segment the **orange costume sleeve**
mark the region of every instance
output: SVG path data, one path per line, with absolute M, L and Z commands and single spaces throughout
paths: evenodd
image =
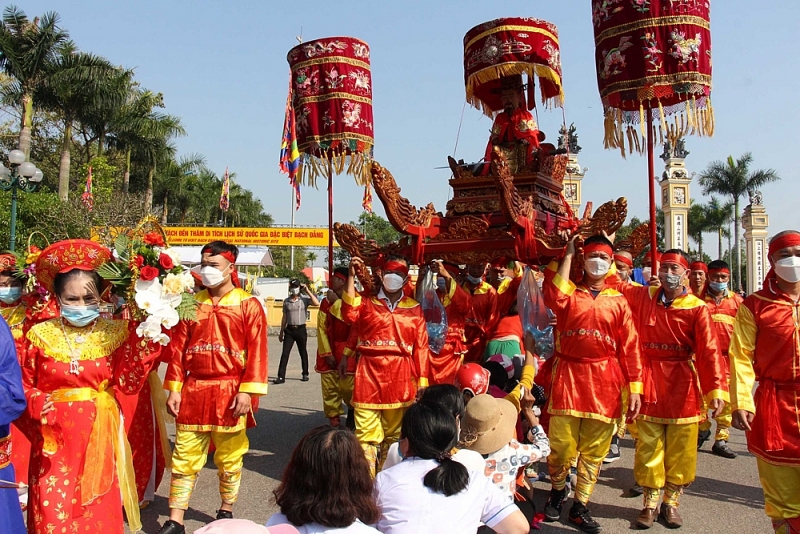
M 401 298 L 394 311 L 390 311 L 386 304 L 376 297 L 349 296 L 345 294 L 342 299 L 343 316 L 352 324 L 350 339 L 355 341 L 355 346 L 347 350 L 357 350 L 359 354 L 355 372 L 355 384 L 352 403 L 356 407 L 371 409 L 388 409 L 408 406 L 414 402 L 417 387 L 427 387 L 430 373 L 427 330 L 419 303 L 407 297 Z
M 190 322 L 183 321 L 172 331 L 171 356 L 165 379 L 164 389 L 183 393 L 181 410 L 176 422 L 179 428 L 192 431 L 208 431 L 233 432 L 255 423 L 252 415 L 234 419 L 230 407 L 236 393 L 246 393 L 255 396 L 267 394 L 267 324 L 263 309 L 257 298 L 236 287 L 214 304 L 207 291 L 200 292 L 196 297 L 198 304 L 196 321 Z
M 629 304 L 621 293 L 607 286 L 594 297 L 589 290 L 561 277 L 558 273 L 559 262 L 552 262 L 545 271 L 545 279 L 542 289 L 545 303 L 557 316 L 555 339 L 555 359 L 551 369 L 551 384 L 559 386 L 547 388 L 551 391 L 548 410 L 551 415 L 569 415 L 600 420 L 610 423 L 621 417 L 621 393 L 626 386 L 633 393 L 642 393 L 642 359 L 637 332 L 634 328 Z

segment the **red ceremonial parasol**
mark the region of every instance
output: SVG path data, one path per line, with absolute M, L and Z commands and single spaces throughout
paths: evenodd
M 542 102 L 548 106 L 562 106 L 564 95 L 561 83 L 562 74 L 557 27 L 548 21 L 532 18 L 501 18 L 478 25 L 468 31 L 464 38 L 464 67 L 467 101 L 490 117 L 502 109 L 499 96 L 502 78 L 526 74 L 528 79 L 527 108 L 534 109 L 534 75 L 539 78 Z
M 710 96 L 712 63 L 709 15 L 710 0 L 672 0 L 668 2 L 645 0 L 592 0 L 592 12 L 596 50 L 597 79 L 605 115 L 605 148 L 619 148 L 624 158 L 626 139 L 630 151 L 641 152 L 646 142 L 649 176 L 651 251 L 653 258 L 653 269 L 657 268 L 656 249 L 654 146 L 654 120 L 658 121 L 659 134 L 674 143 L 680 137 L 690 134 L 712 136 L 715 128 Z M 641 143 L 637 126 L 645 139 Z
M 298 148 L 302 155 L 301 180 L 314 187 L 319 176 L 326 176 L 328 180 L 329 212 L 329 271 L 333 271 L 333 200 L 332 179 L 334 172 L 338 174 L 344 172 L 353 176 L 358 184 L 370 188 L 369 170 L 373 154 L 374 137 L 372 107 L 372 81 L 370 67 L 370 48 L 363 41 L 350 37 L 331 37 L 303 43 L 291 49 L 287 57 L 291 69 Z M 369 196 L 365 190 L 365 199 Z

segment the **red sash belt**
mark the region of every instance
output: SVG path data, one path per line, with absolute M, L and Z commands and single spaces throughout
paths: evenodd
M 783 450 L 784 439 L 781 427 L 777 399 L 777 391 L 789 391 L 800 392 L 800 381 L 786 382 L 778 382 L 769 378 L 762 378 L 759 382 L 759 388 L 762 398 L 761 406 L 759 406 L 759 412 L 764 418 L 765 422 L 764 427 L 766 446 L 768 452 Z
M 608 360 L 612 357 L 608 355 L 588 358 L 584 357 L 576 357 L 558 352 L 554 354 L 557 357 L 568 362 L 575 363 L 594 363 L 603 362 Z
M 655 356 L 651 355 L 653 354 L 648 354 L 648 358 L 652 361 L 668 361 L 679 362 L 684 361 L 688 362 L 694 359 L 690 356 L 677 355 Z

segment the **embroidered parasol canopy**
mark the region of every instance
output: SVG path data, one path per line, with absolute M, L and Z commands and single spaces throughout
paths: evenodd
M 365 185 L 369 182 L 369 164 L 372 160 L 374 140 L 372 102 L 372 83 L 370 67 L 370 50 L 366 42 L 350 37 L 331 37 L 302 43 L 289 51 L 287 58 L 291 69 L 298 148 L 303 155 L 302 180 L 308 185 L 316 186 L 317 177 L 344 172 L 352 175 L 358 184 Z
M 467 102 L 490 117 L 503 109 L 499 95 L 503 78 L 526 75 L 528 79 L 528 110 L 534 107 L 534 75 L 539 78 L 542 102 L 548 106 L 563 106 L 562 74 L 557 26 L 549 22 L 533 18 L 500 18 L 476 26 L 467 32 L 464 38 L 464 70 Z
M 605 148 L 619 148 L 624 156 L 626 137 L 630 151 L 644 151 L 635 126 L 640 123 L 642 136 L 646 137 L 645 118 L 648 111 L 659 125 L 662 141 L 664 137 L 674 143 L 678 138 L 688 134 L 711 136 L 714 131 L 714 120 L 710 97 L 712 64 L 709 14 L 710 0 L 592 0 L 592 12 L 596 50 L 597 79 L 605 115 Z

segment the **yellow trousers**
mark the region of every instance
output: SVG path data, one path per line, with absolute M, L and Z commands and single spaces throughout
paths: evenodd
M 715 441 L 723 440 L 728 442 L 729 438 L 729 431 L 732 420 L 732 411 L 730 402 L 725 404 L 721 413 L 718 417 L 714 418 L 717 423 L 717 428 L 715 437 Z M 699 428 L 700 431 L 707 431 L 711 429 L 712 423 L 712 419 L 709 413 L 709 417 L 705 422 L 700 423 Z
M 333 372 L 329 373 L 322 373 L 320 376 L 324 416 L 329 419 L 343 416 L 345 413 L 343 403 L 350 407 L 353 391 L 354 379 L 353 375 L 348 375 L 344 380 L 340 379 L 338 373 Z
M 773 519 L 789 519 L 800 518 L 800 466 L 786 466 L 774 465 L 757 458 L 757 463 L 760 481 L 764 492 L 766 514 Z
M 219 487 L 221 499 L 224 504 L 234 504 L 238 497 L 244 454 L 249 450 L 249 442 L 244 429 L 233 433 L 187 431 L 177 429 L 172 460 L 172 472 L 169 501 L 169 507 L 186 510 L 199 473 L 206 462 L 210 442 L 213 441 L 216 448 L 214 455 L 214 462 L 218 469 Z
M 634 473 L 637 483 L 644 488 L 661 489 L 669 484 L 678 487 L 683 487 L 694 481 L 696 473 L 698 423 L 682 424 L 661 424 L 637 419 L 638 438 L 635 452 Z
M 608 453 L 612 438 L 615 432 L 615 424 L 596 420 L 571 416 L 553 415 L 550 420 L 548 436 L 550 440 L 551 452 L 548 458 L 548 465 L 552 486 L 555 490 L 563 490 L 574 458 L 577 456 L 577 482 L 574 497 L 585 505 L 589 500 L 595 486 L 603 460 Z
M 406 408 L 399 408 L 379 410 L 355 408 L 354 412 L 355 422 L 355 435 L 364 450 L 373 477 L 383 464 L 391 444 L 399 441 L 402 421 Z

